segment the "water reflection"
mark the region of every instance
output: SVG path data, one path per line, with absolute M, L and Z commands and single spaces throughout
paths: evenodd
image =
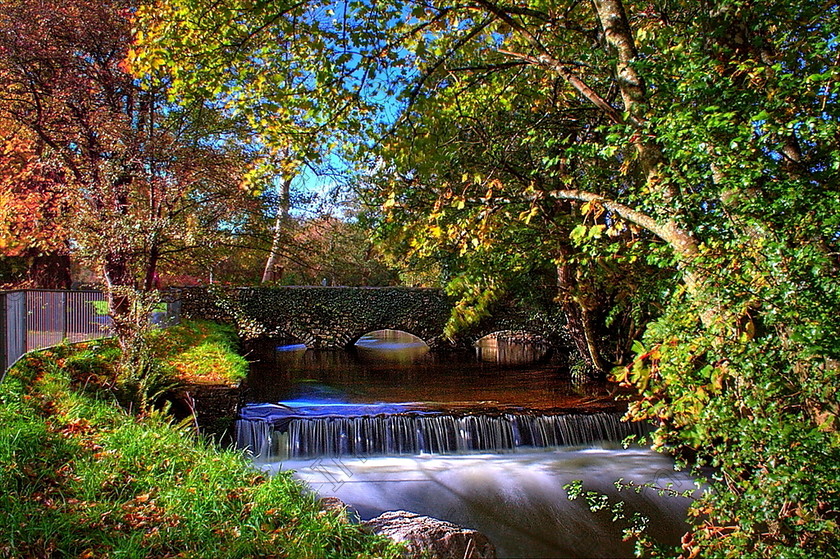
M 394 361 L 404 363 L 411 363 L 429 352 L 429 346 L 420 338 L 411 334 L 397 330 L 386 329 L 372 332 L 361 337 L 355 344 L 359 357 L 368 360 L 379 360 Z
M 357 347 L 355 351 L 275 351 L 275 345 L 251 348 L 249 359 L 253 364 L 244 388 L 244 401 L 275 403 L 298 399 L 323 399 L 325 395 L 349 403 L 381 403 L 426 402 L 448 407 L 477 406 L 569 410 L 584 408 L 591 410 L 614 410 L 624 407 L 614 401 L 614 387 L 599 381 L 572 381 L 558 363 L 546 359 L 535 365 L 511 367 L 492 361 L 479 361 L 472 352 L 430 352 L 424 345 L 419 348 L 416 341 L 407 349 L 385 350 Z M 390 340 L 382 343 L 387 346 L 396 342 Z
M 547 346 L 531 343 L 524 343 L 507 340 L 490 334 L 481 339 L 475 344 L 477 357 L 481 360 L 507 365 L 526 365 L 538 362 L 546 357 L 549 351 Z

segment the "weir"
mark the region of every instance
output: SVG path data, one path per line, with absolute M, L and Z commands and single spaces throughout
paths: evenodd
M 617 442 L 649 431 L 649 425 L 620 421 L 625 406 L 616 400 L 615 387 L 596 381 L 571 378 L 556 362 L 538 356 L 528 365 L 506 351 L 472 354 L 431 352 L 414 338 L 374 332 L 357 343 L 354 352 L 324 352 L 284 346 L 255 361 L 243 392 L 244 402 L 236 428 L 238 446 L 252 454 L 259 469 L 268 473 L 290 470 L 319 497 L 336 497 L 356 511 L 361 519 L 370 519 L 385 511 L 406 510 L 479 530 L 496 546 L 498 557 L 593 558 L 633 556 L 633 543 L 622 540 L 625 525 L 615 524 L 608 510 L 593 515 L 584 499 L 570 501 L 565 486 L 581 480 L 587 490 L 605 494 L 611 503 L 625 502 L 627 513 L 649 517 L 651 537 L 667 545 L 679 545 L 689 499 L 665 499 L 656 492 L 662 486 L 678 492 L 693 489 L 693 480 L 685 473 L 675 472 L 671 459 L 643 447 L 620 448 Z M 620 478 L 641 490 L 628 492 L 615 484 Z
M 307 416 L 292 409 L 262 417 L 253 416 L 267 413 L 264 405 L 259 410 L 244 411 L 245 416 L 236 423 L 237 446 L 252 453 L 255 458 L 266 461 L 323 456 L 357 456 L 443 454 L 462 454 L 476 452 L 514 452 L 527 449 L 585 445 L 603 441 L 619 442 L 631 435 L 644 435 L 649 429 L 643 424 L 621 422 L 621 414 L 610 413 L 558 415 L 530 413 L 471 414 L 459 415 L 422 411 L 360 415 L 336 415 L 336 410 L 329 407 L 316 410 Z M 400 405 L 391 404 L 386 407 L 393 409 Z

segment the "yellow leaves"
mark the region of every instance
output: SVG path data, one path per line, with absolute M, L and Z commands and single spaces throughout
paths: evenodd
M 589 229 L 589 238 L 599 238 L 603 235 L 605 228 L 606 230 L 606 225 L 602 224 L 598 224 L 593 226 Z
M 468 173 L 463 173 L 461 177 L 461 182 L 466 186 L 471 183 L 476 185 L 480 185 L 484 182 L 484 178 L 481 174 L 477 174 L 471 175 Z M 493 182 L 498 182 L 497 180 Z
M 740 338 L 743 343 L 747 342 L 751 340 L 755 337 L 756 333 L 756 329 L 754 321 L 751 318 L 747 317 L 741 329 Z
M 594 220 L 602 216 L 605 210 L 603 206 L 596 200 L 592 200 L 586 202 L 582 204 L 580 210 L 582 215 L 586 217 L 593 217 Z
M 396 206 L 396 192 L 391 192 L 388 197 L 386 201 L 381 205 L 381 210 L 388 211 Z
M 540 208 L 535 205 L 528 209 L 521 212 L 518 217 L 518 219 L 529 225 L 531 221 L 539 212 Z
M 624 230 L 625 230 L 625 226 L 623 222 L 615 222 L 607 228 L 605 232 L 606 235 L 612 238 L 619 237 Z
M 640 46 L 644 43 L 648 42 L 655 38 L 655 31 L 652 29 L 644 27 L 641 27 L 636 30 L 635 37 L 636 41 Z

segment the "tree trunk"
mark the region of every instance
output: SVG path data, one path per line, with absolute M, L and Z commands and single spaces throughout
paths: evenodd
M 159 280 L 157 270 L 160 257 L 160 250 L 156 243 L 150 250 L 149 257 L 144 280 L 144 291 L 152 291 L 159 288 Z
M 575 295 L 579 288 L 574 265 L 566 263 L 566 257 L 571 251 L 566 247 L 561 247 L 560 252 L 564 263 L 557 266 L 557 285 L 559 293 L 560 303 L 567 320 L 567 329 L 581 357 L 596 371 L 601 374 L 606 374 L 610 369 L 609 364 L 602 359 L 600 348 L 600 337 L 597 333 L 597 328 L 594 323 L 591 310 L 587 306 L 576 299 Z
M 71 274 L 71 263 L 69 254 L 51 253 L 46 254 L 37 254 L 33 256 L 30 262 L 28 272 L 28 278 L 31 284 L 37 288 L 48 289 L 69 289 L 72 283 Z
M 126 294 L 120 293 L 120 291 L 135 288 L 132 276 L 125 255 L 119 254 L 110 254 L 106 258 L 103 268 L 103 273 L 109 305 L 109 311 L 115 321 L 127 315 L 130 309 L 130 299 Z
M 631 116 L 631 121 L 643 123 L 647 121 L 648 102 L 645 82 L 633 65 L 638 55 L 633 35 L 629 25 L 625 9 L 621 0 L 594 0 L 594 5 L 607 41 L 615 50 L 617 57 L 616 69 L 617 83 L 623 102 L 625 112 Z M 654 191 L 659 191 L 666 203 L 670 205 L 678 193 L 673 187 L 665 184 L 661 176 L 662 167 L 666 160 L 661 147 L 654 138 L 645 133 L 639 132 L 631 140 L 635 148 L 649 187 Z
M 290 209 L 290 193 L 291 177 L 283 181 L 273 231 L 272 246 L 263 273 L 261 283 L 276 281 L 282 278 L 282 270 L 280 274 L 276 273 L 277 262 L 285 224 L 288 222 Z

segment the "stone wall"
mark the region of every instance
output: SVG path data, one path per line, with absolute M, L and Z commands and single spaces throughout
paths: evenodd
M 499 304 L 494 313 L 454 340 L 445 340 L 443 332 L 455 302 L 441 290 L 399 287 L 342 287 L 294 286 L 270 288 L 240 288 L 224 290 L 209 290 L 202 288 L 183 289 L 180 293 L 182 317 L 234 322 L 247 337 L 294 337 L 311 348 L 342 348 L 352 345 L 363 335 L 375 330 L 390 329 L 402 330 L 422 339 L 433 348 L 468 346 L 484 335 L 503 330 L 521 330 L 536 333 L 553 346 L 566 346 L 564 333 L 565 318 L 555 309 L 532 309 L 514 305 Z

